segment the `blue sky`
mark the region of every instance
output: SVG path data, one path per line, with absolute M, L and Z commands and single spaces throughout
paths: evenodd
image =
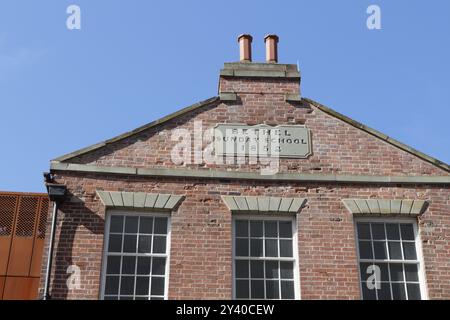
M 37 192 L 45 191 L 41 172 L 48 170 L 50 159 L 128 131 L 176 110 L 217 94 L 218 73 L 224 62 L 238 61 L 237 35 L 244 33 L 253 34 L 253 61 L 264 61 L 263 36 L 270 32 L 280 36 L 279 51 L 280 63 L 299 63 L 302 74 L 302 94 L 395 138 L 445 162 L 450 163 L 450 41 L 450 0 L 416 1 L 349 0 L 273 1 L 167 1 L 107 0 L 38 1 L 2 0 L 0 6 L 0 135 L 2 139 L 0 162 L 0 190 Z M 380 5 L 382 15 L 382 30 L 368 30 L 366 26 L 367 8 L 371 4 Z M 66 9 L 71 3 L 81 7 L 81 30 L 67 30 L 66 25 Z

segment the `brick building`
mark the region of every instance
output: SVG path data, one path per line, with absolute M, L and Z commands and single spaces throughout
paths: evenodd
M 251 63 L 251 36 L 244 35 L 239 38 L 241 61 L 227 64 L 220 70 L 218 96 L 195 104 L 122 135 L 53 160 L 50 167 L 51 183 L 67 186 L 68 196 L 60 206 L 56 231 L 50 293 L 54 299 L 279 299 L 450 299 L 450 166 L 409 147 L 381 133 L 300 95 L 300 74 L 296 65 L 277 63 L 277 36 L 266 36 L 266 63 Z M 76 266 L 78 273 L 67 272 L 70 266 Z

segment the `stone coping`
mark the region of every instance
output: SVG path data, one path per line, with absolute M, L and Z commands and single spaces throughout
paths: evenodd
M 306 202 L 306 198 L 269 197 L 263 196 L 222 196 L 222 199 L 232 213 L 240 213 L 277 214 L 297 214 Z
M 123 208 L 146 209 L 169 211 L 174 210 L 181 202 L 184 198 L 184 196 L 180 195 L 156 193 L 132 192 L 108 191 L 96 190 L 96 192 L 104 206 L 110 208 Z
M 354 215 L 367 215 L 371 216 L 380 215 L 390 215 L 413 216 L 421 215 L 426 209 L 429 201 L 416 199 L 415 200 L 407 199 L 389 199 L 391 200 L 383 199 L 343 199 L 342 201 L 346 208 Z

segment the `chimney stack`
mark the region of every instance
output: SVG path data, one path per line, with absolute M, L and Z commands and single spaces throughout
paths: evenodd
M 277 35 L 272 34 L 268 34 L 264 39 L 266 47 L 266 62 L 269 63 L 277 63 L 278 61 L 278 47 L 277 49 L 278 41 L 279 39 Z
M 240 62 L 251 62 L 252 60 L 251 46 L 252 40 L 253 39 L 251 35 L 247 34 L 243 34 L 238 37 L 239 48 L 240 50 Z

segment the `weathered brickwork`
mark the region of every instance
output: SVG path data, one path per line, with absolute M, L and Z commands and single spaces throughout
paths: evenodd
M 61 207 L 55 246 L 55 267 L 51 293 L 54 298 L 67 299 L 99 299 L 105 221 L 105 210 L 94 190 L 182 194 L 186 198 L 171 216 L 171 245 L 170 250 L 169 299 L 232 299 L 232 216 L 220 195 L 303 197 L 307 199 L 306 205 L 297 215 L 300 286 L 302 299 L 361 299 L 353 215 L 342 205 L 341 198 L 419 199 L 430 200 L 430 205 L 418 221 L 422 245 L 429 299 L 450 299 L 450 185 L 398 185 L 241 181 L 145 177 L 57 171 L 55 181 L 66 185 L 72 198 Z M 286 103 L 284 93 L 299 93 L 299 80 L 220 77 L 221 92 L 237 92 L 238 98 L 236 103 L 217 102 L 173 119 L 157 127 L 72 159 L 67 162 L 92 165 L 149 168 L 172 168 L 179 167 L 171 161 L 171 151 L 175 143 L 171 139 L 171 130 L 179 127 L 193 131 L 194 121 L 201 120 L 204 128 L 213 127 L 218 123 L 236 123 L 277 125 L 282 124 L 304 124 L 311 130 L 313 153 L 308 159 L 281 159 L 279 172 L 351 174 L 364 175 L 433 175 L 448 176 L 449 172 L 395 147 L 322 111 L 306 102 L 299 104 Z M 259 172 L 259 165 L 221 165 L 189 164 L 193 168 Z M 81 289 L 67 289 L 67 267 L 73 263 L 81 268 Z
M 280 159 L 280 172 L 330 173 L 341 174 L 398 175 L 418 175 L 449 174 L 436 167 L 379 139 L 328 115 L 306 102 L 301 105 L 285 102 L 285 93 L 299 93 L 298 80 L 281 80 L 225 79 L 221 77 L 221 91 L 235 90 L 239 98 L 237 103 L 221 103 L 208 106 L 172 120 L 164 125 L 71 160 L 72 163 L 91 164 L 109 166 L 138 167 L 176 167 L 171 158 L 171 151 L 177 142 L 171 140 L 172 130 L 176 128 L 186 129 L 193 133 L 195 121 L 201 121 L 203 129 L 212 128 L 218 123 L 244 123 L 249 125 L 264 124 L 272 125 L 291 124 L 304 124 L 312 131 L 313 147 L 313 154 L 306 162 L 295 159 Z M 259 170 L 259 165 L 234 165 L 233 170 Z M 207 167 L 230 169 L 228 165 L 207 165 Z M 189 167 L 204 167 L 205 165 L 190 164 Z M 241 86 L 245 89 L 238 90 Z

